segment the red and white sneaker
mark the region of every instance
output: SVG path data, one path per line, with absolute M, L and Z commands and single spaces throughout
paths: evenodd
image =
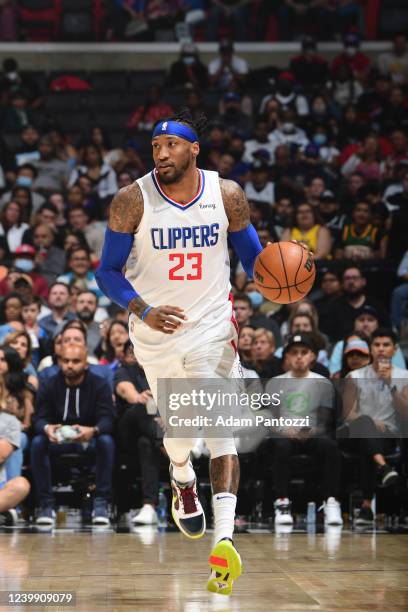
M 200 538 L 204 535 L 206 528 L 206 524 L 205 515 L 197 494 L 197 483 L 196 478 L 189 483 L 183 484 L 176 481 L 173 476 L 172 466 L 170 463 L 170 478 L 172 490 L 172 506 L 171 508 L 173 520 L 182 533 L 189 539 L 196 539 Z

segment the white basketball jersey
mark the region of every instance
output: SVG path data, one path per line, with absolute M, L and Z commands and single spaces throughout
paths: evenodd
M 133 247 L 126 265 L 126 277 L 145 302 L 153 306 L 168 305 L 180 307 L 184 310 L 190 324 L 197 322 L 207 315 L 230 319 L 233 306 L 229 300 L 230 286 L 230 264 L 227 242 L 228 219 L 225 212 L 217 172 L 198 170 L 200 177 L 199 189 L 195 197 L 186 204 L 178 203 L 165 194 L 165 188 L 160 185 L 157 174 L 154 170 L 137 181 L 142 191 L 144 202 L 144 213 L 140 224 L 135 234 Z

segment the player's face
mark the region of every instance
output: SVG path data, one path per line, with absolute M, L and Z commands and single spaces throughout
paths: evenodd
M 195 160 L 199 152 L 199 143 L 191 143 L 185 139 L 174 136 L 156 136 L 152 141 L 153 158 L 160 181 L 164 184 L 171 184 L 179 182 L 189 168 L 195 165 Z

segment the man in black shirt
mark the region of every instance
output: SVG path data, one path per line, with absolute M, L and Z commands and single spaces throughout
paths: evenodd
M 37 397 L 33 421 L 35 433 L 31 448 L 31 463 L 40 509 L 36 524 L 53 526 L 54 519 L 50 455 L 65 452 L 96 454 L 96 496 L 94 500 L 93 525 L 109 525 L 107 503 L 110 496 L 114 457 L 114 443 L 111 435 L 114 425 L 114 409 L 110 387 L 105 380 L 89 371 L 86 350 L 82 345 L 66 345 L 63 349 L 60 361 L 61 371 L 41 385 Z
M 124 356 L 122 362 L 115 375 L 115 391 L 120 421 L 118 426 L 119 430 L 120 443 L 124 451 L 132 455 L 137 450 L 141 470 L 143 494 L 143 507 L 132 520 L 135 524 L 157 524 L 157 516 L 154 508 L 158 501 L 159 479 L 159 466 L 160 452 L 158 444 L 158 426 L 154 417 L 155 405 L 143 370 L 134 357 L 132 344 L 129 340 L 124 347 Z

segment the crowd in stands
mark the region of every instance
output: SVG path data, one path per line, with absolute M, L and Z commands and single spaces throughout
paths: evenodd
M 147 41 L 166 42 L 190 38 L 196 41 L 214 42 L 227 35 L 238 41 L 285 41 L 296 40 L 306 33 L 324 41 L 336 40 L 352 30 L 359 30 L 366 39 L 385 38 L 398 29 L 403 29 L 408 21 L 408 14 L 404 0 L 394 0 L 393 7 L 387 7 L 385 0 L 172 0 L 78 0 L 72 3 L 61 0 L 3 0 L 0 4 L 0 41 L 103 41 L 116 42 L 128 41 L 143 42 Z
M 131 84 L 136 82 L 146 89 L 144 73 L 112 74 L 106 80 L 130 86 L 126 101 L 132 108 L 110 106 L 116 91 L 92 89 L 99 75 L 33 75 L 21 72 L 15 59 L 5 59 L 0 80 L 2 139 L 0 143 L 0 407 L 0 484 L 12 483 L 0 491 L 0 511 L 17 506 L 28 492 L 29 482 L 21 477 L 23 465 L 29 465 L 40 524 L 54 524 L 50 465 L 55 455 L 74 443 L 77 453 L 96 456 L 95 524 L 108 524 L 115 452 L 140 453 L 144 506 L 135 521 L 153 523 L 158 492 L 161 430 L 144 373 L 132 355 L 127 326 L 127 313 L 107 299 L 94 281 L 112 196 L 152 168 L 150 136 L 153 123 L 184 103 L 195 118 L 204 110 L 211 120 L 201 144 L 200 167 L 218 171 L 221 177 L 238 181 L 248 196 L 252 221 L 264 246 L 270 241 L 298 240 L 314 253 L 318 271 L 317 283 L 307 298 L 283 308 L 264 299 L 231 250 L 231 274 L 242 364 L 247 376 L 269 380 L 276 376 L 333 379 L 349 376 L 362 388 L 366 377 L 383 387 L 363 416 L 352 402 L 340 421 L 368 427 L 372 435 L 353 450 L 361 457 L 362 522 L 374 521 L 371 505 L 376 475 L 383 486 L 395 484 L 399 474 L 384 460 L 390 448 L 399 447 L 396 420 L 407 416 L 402 381 L 407 378 L 406 361 L 408 282 L 408 55 L 406 35 L 396 34 L 391 51 L 372 60 L 360 50 L 358 36 L 346 35 L 342 52 L 330 64 L 319 52 L 315 40 L 308 37 L 285 69 L 251 70 L 229 40 L 221 40 L 218 56 L 206 67 L 193 44 L 182 46 L 179 60 L 134 103 Z M 326 441 L 313 441 L 310 431 L 283 433 L 260 449 L 272 466 L 287 464 L 289 454 L 299 449 L 325 459 L 324 492 L 327 513 L 338 511 L 341 446 L 328 430 L 318 432 Z M 289 468 L 276 474 L 276 515 L 282 523 L 290 521 Z M 86 100 L 88 114 L 77 124 L 58 104 L 62 99 L 81 113 Z M 92 122 L 92 104 L 105 105 L 107 124 Z M 18 420 L 22 435 L 17 436 L 10 414 Z

